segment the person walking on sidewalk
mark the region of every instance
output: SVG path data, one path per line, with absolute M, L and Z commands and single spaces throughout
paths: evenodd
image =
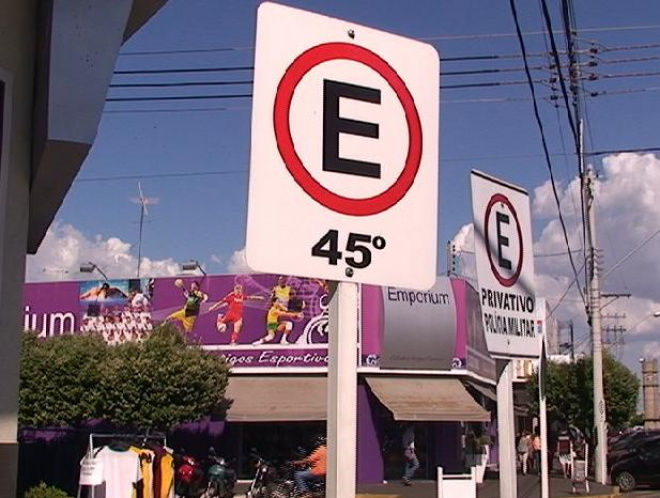
M 523 431 L 519 436 L 517 447 L 518 460 L 520 465 L 522 475 L 526 475 L 528 472 L 528 461 L 530 446 L 530 437 L 528 431 Z
M 404 427 L 402 438 L 402 443 L 404 451 L 405 466 L 404 467 L 404 474 L 402 480 L 404 485 L 409 486 L 413 484 L 412 479 L 416 470 L 419 468 L 419 461 L 415 449 L 414 430 L 413 425 L 409 424 Z
M 538 475 L 542 474 L 541 473 L 541 454 L 542 448 L 541 439 L 537 429 L 532 439 L 533 458 L 535 470 Z

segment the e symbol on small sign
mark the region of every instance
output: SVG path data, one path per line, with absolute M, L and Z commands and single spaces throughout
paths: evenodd
M 500 284 L 506 287 L 511 287 L 516 283 L 521 273 L 524 257 L 524 251 L 521 227 L 516 209 L 506 196 L 497 192 L 491 198 L 487 206 L 485 215 L 484 234 L 491 271 Z M 504 255 L 504 248 L 515 251 L 516 247 L 511 247 L 511 238 L 505 234 L 510 233 L 512 228 L 516 233 L 517 251 L 518 255 L 514 271 L 513 262 Z M 495 215 L 495 244 L 491 244 L 490 233 L 490 222 L 493 211 Z M 496 252 L 496 263 L 492 253 Z M 510 222 L 512 217 L 515 224 Z

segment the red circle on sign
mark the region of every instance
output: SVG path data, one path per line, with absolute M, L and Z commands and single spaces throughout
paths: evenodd
M 304 191 L 323 206 L 339 213 L 356 216 L 369 216 L 385 211 L 401 200 L 413 184 L 420 165 L 422 149 L 422 133 L 420 119 L 412 95 L 401 78 L 388 63 L 375 53 L 360 46 L 344 43 L 326 43 L 309 49 L 296 58 L 286 71 L 279 83 L 274 105 L 274 131 L 279 152 L 289 172 Z M 316 66 L 322 63 L 339 59 L 353 61 L 366 65 L 378 73 L 394 91 L 404 110 L 408 131 L 409 145 L 404 167 L 401 173 L 392 185 L 380 194 L 367 198 L 353 198 L 342 196 L 331 191 L 319 183 L 304 166 L 295 149 L 290 127 L 290 107 L 296 87 L 307 73 Z
M 523 248 L 522 231 L 516 210 L 508 198 L 501 194 L 494 194 L 491 198 L 486 208 L 484 234 L 489 261 L 493 274 L 500 284 L 506 287 L 511 287 L 516 283 L 521 273 L 523 260 Z M 516 227 L 518 235 L 519 251 L 519 257 L 515 272 L 511 277 L 506 278 L 498 272 L 493 261 L 489 235 L 489 220 L 492 208 L 498 202 L 505 204 L 511 212 L 516 223 Z

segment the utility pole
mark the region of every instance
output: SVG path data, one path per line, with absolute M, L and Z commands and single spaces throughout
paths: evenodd
M 570 67 L 569 76 L 575 114 L 576 131 L 576 144 L 582 188 L 582 198 L 585 229 L 585 246 L 587 257 L 587 309 L 592 339 L 593 383 L 593 398 L 595 449 L 595 480 L 605 485 L 607 477 L 607 453 L 606 410 L 604 398 L 602 337 L 601 322 L 601 302 L 596 215 L 595 211 L 596 177 L 593 167 L 584 165 L 584 124 L 583 120 L 580 84 L 580 67 L 574 40 L 574 35 L 571 0 L 563 0 L 562 5 L 566 13 L 566 33 Z
M 602 340 L 600 296 L 600 289 L 599 266 L 597 260 L 597 242 L 595 204 L 595 175 L 592 167 L 588 167 L 586 173 L 586 180 L 584 184 L 584 201 L 586 205 L 587 219 L 588 267 L 588 290 L 589 315 L 592 333 L 593 362 L 594 410 L 594 424 L 596 445 L 595 450 L 595 473 L 596 481 L 602 484 L 606 484 L 607 472 L 607 448 L 606 415 L 603 380 L 603 363 Z

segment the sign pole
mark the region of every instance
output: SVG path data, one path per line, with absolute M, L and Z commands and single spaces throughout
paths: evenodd
M 328 398 L 327 431 L 328 453 L 326 483 L 326 497 L 331 498 L 347 498 L 354 497 L 356 492 L 357 414 L 357 326 L 358 284 L 350 282 L 331 282 L 331 295 L 329 315 L 330 330 L 328 340 Z
M 546 335 L 544 330 L 541 341 L 542 341 L 538 375 L 539 377 L 539 424 L 541 443 L 541 498 L 549 498 L 549 457 L 547 419 L 547 391 L 546 387 L 547 375 Z
M 513 363 L 509 360 L 497 360 L 497 370 L 499 374 L 497 386 L 497 405 L 498 413 L 497 418 L 500 477 L 499 479 L 500 497 L 517 498 L 516 456 L 515 451 L 515 436 L 512 383 L 513 375 Z

